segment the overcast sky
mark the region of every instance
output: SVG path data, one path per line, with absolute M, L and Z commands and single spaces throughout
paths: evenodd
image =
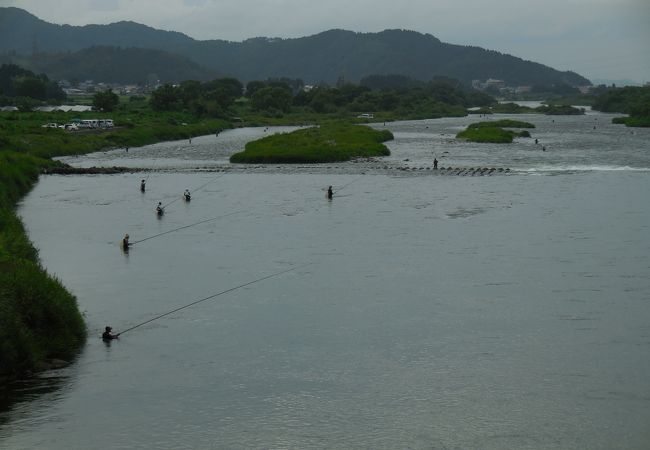
M 309 0 L 0 0 L 0 6 L 13 6 L 22 8 L 44 20 L 59 24 L 83 25 L 92 23 L 103 24 L 129 19 L 156 28 L 182 32 L 196 39 L 223 39 L 237 41 L 259 36 L 289 38 L 311 35 L 333 28 L 362 32 L 375 32 L 390 28 L 407 29 L 431 34 L 445 42 L 478 46 L 511 54 L 562 70 L 573 70 L 590 79 L 629 79 L 641 82 L 650 82 L 650 0 L 323 0 L 319 1 Z

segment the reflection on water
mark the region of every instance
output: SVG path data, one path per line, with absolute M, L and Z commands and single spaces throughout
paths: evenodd
M 201 171 L 153 172 L 142 195 L 138 175 L 44 176 L 19 210 L 45 264 L 78 298 L 92 334 L 84 351 L 66 374 L 65 388 L 13 408 L 0 426 L 0 446 L 13 449 L 177 448 L 644 448 L 649 440 L 650 404 L 649 243 L 650 211 L 646 197 L 650 187 L 642 139 L 613 148 L 611 167 L 629 166 L 639 170 L 565 172 L 565 163 L 608 153 L 603 147 L 583 149 L 573 138 L 592 117 L 579 118 L 540 118 L 539 135 L 550 140 L 553 124 L 569 132 L 555 143 L 566 153 L 553 162 L 555 177 L 533 171 L 543 166 L 538 153 L 507 165 L 518 170 L 508 176 L 431 176 L 434 171 L 391 171 L 382 167 L 424 166 L 441 143 L 431 137 L 468 122 L 467 118 L 388 124 L 396 133 L 389 159 L 323 166 L 281 166 L 229 170 L 225 175 Z M 168 311 L 222 291 L 307 262 L 313 264 L 228 293 L 133 330 L 107 346 L 98 338 L 106 324 L 118 332 Z M 476 167 L 485 156 L 490 166 L 509 159 L 488 146 L 473 154 L 474 145 L 450 144 L 449 157 L 455 166 Z M 125 257 L 118 245 L 126 232 L 136 244 Z M 510 155 L 533 150 L 532 143 L 504 147 Z M 628 129 L 605 127 L 608 145 Z M 187 203 L 178 200 L 184 191 L 208 184 Z M 174 143 L 148 149 L 163 159 Z M 153 211 L 159 201 L 169 205 L 159 221 Z M 324 197 L 328 185 L 333 185 L 334 200 Z
M 30 420 L 34 411 L 53 401 L 58 395 L 62 395 L 61 390 L 69 380 L 68 376 L 55 374 L 62 371 L 58 370 L 29 379 L 13 381 L 8 383 L 0 389 L 0 426 L 6 425 L 9 421 L 16 422 L 20 422 L 24 420 Z

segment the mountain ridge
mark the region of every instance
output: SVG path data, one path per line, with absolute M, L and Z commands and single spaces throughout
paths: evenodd
M 22 53 L 55 52 L 78 51 L 91 46 L 135 47 L 161 50 L 183 56 L 206 68 L 246 81 L 278 77 L 299 78 L 308 83 L 325 82 L 331 84 L 342 78 L 351 82 L 358 82 L 363 76 L 397 74 L 425 81 L 437 76 L 453 77 L 469 85 L 473 79 L 495 78 L 504 80 L 508 85 L 549 85 L 563 83 L 573 85 L 589 85 L 591 81 L 571 71 L 562 72 L 541 64 L 480 47 L 444 43 L 433 35 L 407 30 L 389 29 L 374 34 L 335 29 L 300 38 L 277 38 L 257 37 L 238 42 L 214 39 L 198 41 L 180 32 L 160 30 L 131 21 L 122 21 L 106 25 L 92 25 L 76 26 L 50 24 L 20 8 L 0 8 L 0 51 Z

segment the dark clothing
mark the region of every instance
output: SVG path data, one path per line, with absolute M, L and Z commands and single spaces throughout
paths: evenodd
M 433 164 L 433 168 L 436 169 L 438 168 L 438 163 L 437 159 L 434 159 Z
M 331 186 L 329 189 L 328 187 L 327 193 L 326 195 L 328 199 L 332 199 L 333 197 L 333 192 Z
M 109 331 L 105 331 L 102 335 L 102 339 L 106 341 L 108 341 L 119 338 L 118 337 L 118 335 L 114 335 Z
M 145 182 L 143 182 L 145 181 L 141 182 L 140 188 L 141 192 L 145 192 Z

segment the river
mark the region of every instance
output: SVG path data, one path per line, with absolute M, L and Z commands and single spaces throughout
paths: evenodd
M 494 116 L 533 121 L 532 139 L 518 139 L 511 146 L 457 142 L 452 136 L 477 117 L 377 124 L 394 132 L 390 157 L 326 165 L 231 166 L 226 158 L 246 141 L 280 129 L 239 129 L 194 139 L 64 159 L 77 166 L 122 165 L 157 169 L 144 175 L 43 176 L 18 209 L 45 267 L 77 296 L 91 335 L 75 364 L 16 387 L 15 400 L 0 411 L 0 447 L 8 449 L 180 449 L 319 448 L 646 449 L 650 442 L 650 207 L 650 131 L 611 124 L 611 115 L 590 112 L 584 116 Z M 132 330 L 107 345 L 98 336 L 107 324 L 118 332 L 176 308 L 267 276 L 271 277 L 215 297 Z M 502 167 L 511 171 L 489 175 L 445 175 L 447 167 Z M 125 232 L 136 243 L 127 255 L 118 246 Z M 153 209 L 159 201 L 169 206 L 159 220 Z M 184 189 L 196 190 L 189 204 L 179 199 Z M 324 198 L 328 185 L 334 185 L 334 200 Z M 142 176 L 147 178 L 147 192 L 137 190 Z M 434 156 L 442 169 L 430 168 Z

